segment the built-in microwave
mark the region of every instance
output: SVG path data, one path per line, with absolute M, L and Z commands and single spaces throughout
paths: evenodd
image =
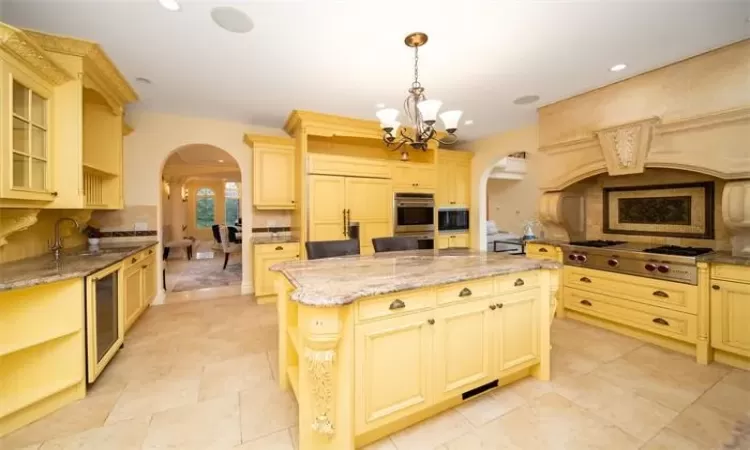
M 438 210 L 438 231 L 469 231 L 469 210 L 466 208 L 442 208 Z
M 394 200 L 394 234 L 405 233 L 412 233 L 429 232 L 434 231 L 434 198 L 433 194 L 410 193 L 396 193 Z

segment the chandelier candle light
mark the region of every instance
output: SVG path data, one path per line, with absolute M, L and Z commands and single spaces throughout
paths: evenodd
M 411 124 L 413 131 L 413 136 L 407 135 L 398 120 L 399 111 L 394 108 L 388 108 L 377 110 L 376 115 L 380 121 L 380 125 L 384 132 L 383 140 L 388 147 L 397 151 L 407 144 L 414 149 L 427 150 L 429 140 L 434 140 L 441 144 L 448 145 L 455 143 L 458 139 L 455 135 L 462 111 L 458 110 L 446 111 L 439 115 L 448 135 L 442 139 L 437 138 L 437 131 L 434 127 L 442 102 L 434 99 L 428 100 L 424 93 L 425 90 L 419 82 L 418 57 L 418 48 L 427 43 L 428 37 L 425 33 L 417 32 L 408 35 L 405 39 L 405 44 L 409 47 L 414 48 L 414 80 L 409 91 L 409 95 L 404 102 L 404 110 Z M 409 159 L 409 153 L 405 150 L 401 152 L 401 159 L 405 161 Z

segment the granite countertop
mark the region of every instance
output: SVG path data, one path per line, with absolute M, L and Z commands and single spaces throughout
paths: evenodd
M 718 251 L 700 256 L 696 259 L 700 262 L 705 262 L 711 264 L 722 264 L 737 265 L 750 266 L 750 256 L 736 256 L 732 255 L 732 252 L 726 251 Z
M 550 239 L 539 238 L 541 239 L 536 239 L 528 241 L 527 240 L 527 244 L 530 243 L 545 245 L 559 246 L 570 245 L 569 241 Z
M 159 243 L 155 241 L 131 242 L 119 244 L 102 244 L 96 254 L 90 254 L 85 246 L 63 250 L 60 260 L 56 262 L 52 253 L 36 257 L 0 264 L 0 291 L 5 291 L 61 281 L 73 278 L 81 278 L 117 263 L 138 252 Z
M 270 236 L 266 235 L 260 236 L 253 235 L 251 238 L 251 242 L 254 244 L 264 245 L 263 244 L 295 243 L 299 242 L 299 237 L 292 237 L 291 235 L 281 236 Z
M 503 254 L 454 249 L 450 250 L 423 250 L 381 253 L 370 256 L 356 256 L 280 263 L 272 266 L 271 270 L 283 273 L 296 288 L 290 299 L 309 306 L 332 307 L 349 304 L 359 298 L 468 280 L 538 269 L 556 269 L 561 267 L 560 263 Z

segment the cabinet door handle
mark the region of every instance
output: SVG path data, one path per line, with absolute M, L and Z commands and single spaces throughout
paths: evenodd
M 149 266 L 146 265 L 141 266 L 142 269 L 145 269 Z
M 718 290 L 716 291 L 720 290 L 720 286 L 715 284 L 713 286 L 712 284 L 712 289 L 714 290 Z
M 149 254 L 153 254 L 153 250 L 149 250 L 148 254 L 151 255 Z
M 592 306 L 592 303 L 590 301 L 586 300 L 582 300 L 581 299 L 580 304 L 587 306 Z
M 277 250 L 283 250 L 283 247 L 281 246 L 276 246 L 275 249 L 275 250 L 279 251 Z
M 435 321 L 434 319 L 428 319 L 428 324 L 433 325 L 434 325 Z
M 472 291 L 468 288 L 464 288 L 460 291 L 459 296 L 460 297 L 467 297 L 472 295 Z
M 294 204 L 295 204 L 295 200 L 291 200 L 291 203 Z
M 500 303 L 496 304 L 496 305 L 498 309 L 502 309 L 504 305 L 501 303 Z
M 652 294 L 657 297 L 665 298 L 669 298 L 669 296 L 666 292 L 659 290 L 656 291 Z
M 343 222 L 343 234 L 346 238 L 347 235 L 346 218 L 346 209 L 344 209 L 342 210 Z
M 405 304 L 402 300 L 398 299 L 396 299 L 390 304 L 389 309 L 390 310 L 396 310 L 400 309 L 405 308 Z
M 657 324 L 665 326 L 669 326 L 669 322 L 666 320 L 662 318 L 655 318 L 651 321 Z
M 133 264 L 137 262 L 137 258 L 135 257 L 134 256 L 131 260 L 131 264 Z
M 525 285 L 525 283 L 523 279 L 519 278 L 514 282 L 514 286 L 516 286 L 516 287 Z
M 542 248 L 539 249 L 539 253 L 548 253 L 548 250 L 547 249 L 542 247 Z
M 492 310 L 494 310 L 498 307 L 496 305 L 492 304 L 488 307 Z
M 582 277 L 581 276 L 580 281 L 586 283 L 591 283 L 591 280 L 587 277 Z

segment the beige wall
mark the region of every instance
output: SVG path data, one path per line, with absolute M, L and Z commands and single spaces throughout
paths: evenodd
M 137 111 L 127 117 L 135 131 L 124 139 L 124 205 L 150 205 L 159 208 L 155 213 L 158 233 L 162 233 L 163 221 L 162 213 L 161 173 L 164 163 L 171 152 L 182 146 L 192 144 L 205 144 L 215 146 L 229 153 L 237 162 L 240 168 L 242 180 L 241 206 L 243 217 L 243 223 L 253 223 L 252 192 L 252 154 L 250 148 L 241 141 L 245 132 L 282 136 L 287 135 L 280 129 L 256 126 L 235 122 Z M 249 240 L 243 240 L 243 272 L 242 293 L 252 293 L 252 264 Z M 161 273 L 161 260 L 157 260 L 159 273 Z
M 643 242 L 661 245 L 702 246 L 714 246 L 719 249 L 726 250 L 731 249 L 730 237 L 722 219 L 722 213 L 721 198 L 724 185 L 724 181 L 705 175 L 691 172 L 663 169 L 649 169 L 645 173 L 636 175 L 615 177 L 602 175 L 579 182 L 577 186 L 571 186 L 572 189 L 582 188 L 584 193 L 586 216 L 586 239 L 602 239 L 623 240 L 635 242 Z M 603 233 L 603 194 L 602 189 L 606 187 L 629 186 L 640 186 L 697 182 L 701 181 L 715 181 L 715 194 L 714 198 L 715 210 L 714 216 L 715 230 L 715 240 L 708 240 L 651 236 L 607 234 Z
M 469 147 L 475 154 L 472 160 L 471 181 L 471 214 L 472 248 L 486 249 L 487 191 L 487 182 L 492 166 L 504 157 L 512 153 L 523 151 L 528 153 L 527 170 L 527 176 L 516 189 L 521 189 L 528 193 L 533 193 L 538 190 L 534 181 L 537 175 L 534 161 L 538 158 L 536 154 L 538 147 L 538 132 L 537 125 L 533 124 L 525 127 L 504 132 L 473 142 Z M 507 192 L 495 198 L 497 202 L 517 202 L 516 198 Z M 536 197 L 525 200 L 536 205 Z M 519 216 L 519 220 L 525 219 Z
M 527 164 L 531 169 L 522 180 L 511 180 L 489 179 L 487 183 L 487 219 L 495 221 L 499 230 L 512 232 L 521 235 L 523 231 L 523 223 L 537 217 L 537 203 L 541 193 L 538 186 L 537 173 L 533 166 L 533 159 L 538 158 L 538 155 L 530 155 Z
M 213 241 L 212 228 L 198 228 L 196 220 L 197 191 L 202 188 L 208 188 L 214 191 L 214 223 L 219 224 L 225 224 L 225 188 L 223 180 L 192 180 L 185 184 L 188 192 L 188 198 L 186 212 L 186 222 L 187 229 L 185 234 L 199 239 L 205 241 Z
M 291 211 L 275 210 L 255 210 L 253 213 L 253 219 L 252 226 L 255 228 L 280 227 L 291 227 Z

